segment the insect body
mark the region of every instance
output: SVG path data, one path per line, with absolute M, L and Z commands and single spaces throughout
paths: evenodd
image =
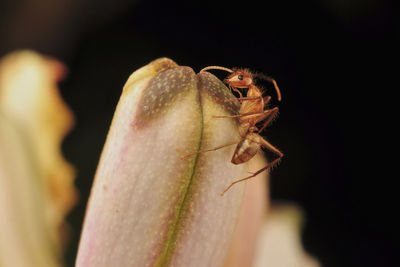
M 216 66 L 211 66 L 203 69 L 200 72 L 212 69 L 217 69 L 227 71 L 231 73 L 224 81 L 231 89 L 239 94 L 238 99 L 241 103 L 239 114 L 230 116 L 213 116 L 216 118 L 238 118 L 240 123 L 238 131 L 241 138 L 239 142 L 228 144 L 211 149 L 200 151 L 198 153 L 213 151 L 235 144 L 237 145 L 231 160 L 232 164 L 240 164 L 248 161 L 256 155 L 260 150 L 263 147 L 275 153 L 278 157 L 263 168 L 249 176 L 235 181 L 228 186 L 222 193 L 221 196 L 235 184 L 249 179 L 254 177 L 260 173 L 267 170 L 278 163 L 284 154 L 272 145 L 259 134 L 265 127 L 267 127 L 278 113 L 278 108 L 265 109 L 271 98 L 270 96 L 263 97 L 261 91 L 254 83 L 253 75 L 249 72 L 245 70 L 231 70 L 227 68 Z M 261 78 L 269 81 L 273 83 L 277 94 L 278 100 L 281 101 L 281 96 L 280 91 L 274 79 L 264 75 L 256 75 Z M 247 89 L 245 98 L 238 88 Z M 255 125 L 264 120 L 263 126 L 259 129 Z M 222 102 L 231 100 L 216 100 Z
M 254 83 L 254 74 L 246 70 L 239 69 L 237 70 L 231 70 L 227 68 L 216 66 L 212 66 L 204 68 L 199 72 L 202 72 L 211 69 L 218 69 L 227 71 L 231 73 L 224 81 L 231 89 L 239 94 L 239 98 L 232 99 L 241 101 L 241 106 L 238 115 L 230 116 L 213 116 L 216 118 L 237 117 L 240 122 L 239 131 L 242 137 L 246 134 L 250 126 L 254 126 L 268 117 L 271 117 L 271 120 L 266 120 L 269 122 L 259 130 L 260 133 L 277 114 L 279 108 L 276 108 L 269 110 L 265 108 L 271 98 L 270 96 L 263 97 L 261 91 Z M 281 101 L 281 94 L 278 86 L 274 79 L 262 74 L 255 74 L 259 77 L 273 83 L 277 94 L 278 100 Z M 242 93 L 237 88 L 248 88 L 246 97 L 243 97 Z M 217 100 L 218 101 L 222 102 L 231 100 Z

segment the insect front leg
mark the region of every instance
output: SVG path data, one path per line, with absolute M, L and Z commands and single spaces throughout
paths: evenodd
M 239 89 L 235 88 L 236 87 L 229 86 L 230 89 L 238 93 L 239 94 L 239 98 L 243 98 L 243 96 Z

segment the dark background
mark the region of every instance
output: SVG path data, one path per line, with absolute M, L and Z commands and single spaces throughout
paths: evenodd
M 62 94 L 76 115 L 76 127 L 63 144 L 66 157 L 78 168 L 76 184 L 80 192 L 80 203 L 67 218 L 73 228 L 71 244 L 67 252 L 68 266 L 73 266 L 87 199 L 98 160 L 123 84 L 134 70 L 159 57 L 166 56 L 197 71 L 206 66 L 246 67 L 271 75 L 278 81 L 283 96 L 278 120 L 264 132 L 267 139 L 287 154 L 279 167 L 273 170 L 271 182 L 272 201 L 288 201 L 297 203 L 304 209 L 307 219 L 302 238 L 306 250 L 320 260 L 323 266 L 395 266 L 394 233 L 399 224 L 393 217 L 398 211 L 394 206 L 395 193 L 390 184 L 396 175 L 387 171 L 387 158 L 393 157 L 384 152 L 383 142 L 387 139 L 382 118 L 390 116 L 386 101 L 391 99 L 395 85 L 388 82 L 399 30 L 395 22 L 395 2 L 388 0 L 365 0 L 243 1 L 150 1 L 0 0 L 0 57 L 17 48 L 30 48 L 55 57 L 66 63 L 70 74 L 61 84 Z M 272 89 L 267 83 L 263 83 L 272 95 Z M 214 72 L 222 78 L 225 74 Z

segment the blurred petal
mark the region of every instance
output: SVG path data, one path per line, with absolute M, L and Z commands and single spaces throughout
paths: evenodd
M 0 225 L 0 258 L 1 266 L 23 266 L 58 266 L 57 262 L 58 256 L 50 239 L 49 231 L 45 228 L 47 224 L 43 207 L 45 202 L 44 199 L 43 185 L 37 170 L 37 166 L 32 159 L 32 151 L 23 132 L 17 127 L 5 119 L 2 113 L 0 116 L 0 208 L 1 212 Z
M 112 124 L 101 156 L 88 206 L 77 259 L 77 267 L 92 266 L 221 266 L 224 262 L 239 214 L 244 187 L 244 183 L 236 185 L 221 198 L 220 194 L 233 180 L 247 176 L 247 164 L 235 165 L 230 162 L 235 146 L 230 146 L 216 151 L 199 154 L 185 160 L 180 159 L 185 155 L 240 140 L 235 119 L 216 119 L 211 116 L 237 113 L 239 104 L 231 101 L 223 105 L 215 102 L 215 96 L 219 98 L 231 98 L 232 94 L 217 78 L 206 72 L 196 75 L 191 68 L 178 66 L 171 60 L 164 58 L 155 61 L 133 73 L 126 84 L 115 112 Z
M 255 178 L 248 181 L 246 187 L 243 202 L 240 213 L 238 224 L 236 228 L 234 238 L 232 243 L 225 263 L 225 267 L 234 267 L 251 266 L 252 264 L 256 247 L 256 242 L 261 230 L 262 224 L 269 205 L 269 191 L 267 185 L 268 172 L 263 172 Z M 251 172 L 255 172 L 268 164 L 262 155 L 256 155 L 258 156 L 249 162 L 249 168 Z
M 65 215 L 76 201 L 76 193 L 73 186 L 74 171 L 70 164 L 65 161 L 61 153 L 61 141 L 74 123 L 72 114 L 59 95 L 57 83 L 65 74 L 65 67 L 55 60 L 30 51 L 23 51 L 13 53 L 0 60 L 0 112 L 2 117 L 0 126 L 2 137 L 0 144 L 0 152 L 2 156 L 0 181 L 5 184 L 0 189 L 2 197 L 0 205 L 7 207 L 6 218 L 2 218 L 2 223 L 14 227 L 1 229 L 7 232 L 8 239 L 2 237 L 0 242 L 5 244 L 8 249 L 19 255 L 40 255 L 32 251 L 41 250 L 49 250 L 46 261 L 54 264 L 60 256 L 61 249 L 60 230 L 62 229 Z M 13 238 L 15 242 L 15 248 L 7 246 Z M 28 266 L 48 266 L 43 264 L 35 264 L 31 262 Z M 44 241 L 41 243 L 35 236 L 40 235 Z M 0 262 L 3 262 L 3 256 L 0 256 Z M 25 266 L 12 264 L 7 266 Z
M 307 254 L 304 250 L 301 243 L 300 233 L 303 217 L 301 210 L 297 207 L 292 205 L 282 205 L 273 207 L 268 213 L 267 219 L 264 223 L 258 240 L 253 267 L 263 267 L 268 266 L 281 267 L 319 267 L 320 263 L 314 258 Z

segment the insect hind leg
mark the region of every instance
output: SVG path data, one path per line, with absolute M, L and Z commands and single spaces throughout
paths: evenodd
M 192 156 L 203 153 L 208 152 L 214 151 L 233 145 L 237 145 L 240 141 L 236 142 L 234 142 L 223 145 L 210 149 L 205 150 L 201 150 L 197 152 L 186 155 L 182 157 L 181 156 L 181 160 L 184 160 Z
M 278 158 L 269 163 L 264 167 L 247 177 L 237 180 L 231 183 L 221 194 L 222 197 L 233 185 L 243 181 L 248 180 L 267 170 L 271 168 L 275 165 L 278 164 L 284 155 L 283 153 L 271 144 L 266 140 L 262 138 L 261 137 L 261 141 L 259 144 L 274 153 L 278 155 Z
M 251 175 L 247 177 L 240 179 L 237 180 L 231 183 L 220 195 L 223 196 L 230 188 L 236 184 L 250 179 L 265 171 L 266 171 L 275 165 L 280 161 L 282 157 L 279 157 L 271 162 L 267 165 Z

